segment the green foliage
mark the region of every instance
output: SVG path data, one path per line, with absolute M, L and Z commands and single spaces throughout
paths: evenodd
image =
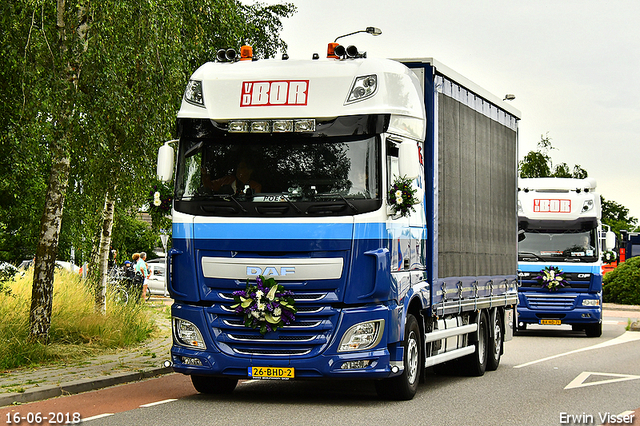
M 132 234 L 145 234 L 127 217 L 146 204 L 150 185 L 154 180 L 157 147 L 174 136 L 175 118 L 187 79 L 196 68 L 214 58 L 217 49 L 251 43 L 258 58 L 274 57 L 276 50 L 286 50 L 286 44 L 278 37 L 282 28 L 281 19 L 293 15 L 295 7 L 288 3 L 269 5 L 258 3 L 246 5 L 234 0 L 155 1 L 106 0 L 89 4 L 81 0 L 67 0 L 64 15 L 66 27 L 65 49 L 58 36 L 56 3 L 16 0 L 0 3 L 0 24 L 9 31 L 0 32 L 0 56 L 4 65 L 0 68 L 0 150 L 4 155 L 0 157 L 0 259 L 15 262 L 34 256 L 51 163 L 53 142 L 63 140 L 71 153 L 70 176 L 59 244 L 59 258 L 68 259 L 73 246 L 78 264 L 88 260 L 101 228 L 101 213 L 108 191 L 117 202 L 115 222 L 119 229 L 115 234 L 127 236 L 127 242 L 114 241 L 112 245 L 130 248 Z M 139 252 L 146 244 L 135 243 Z M 79 37 L 84 30 L 89 37 Z
M 606 200 L 601 195 L 602 213 L 602 220 L 603 224 L 610 226 L 611 230 L 615 232 L 618 238 L 621 238 L 620 230 L 626 230 L 630 232 L 634 232 L 638 230 L 637 226 L 637 220 L 634 216 L 629 216 L 629 209 L 614 201 Z
M 133 253 L 144 251 L 148 254 L 148 258 L 151 259 L 154 248 L 158 246 L 157 235 L 151 228 L 149 224 L 138 219 L 137 215 L 129 215 L 121 214 L 118 221 L 114 226 L 113 231 L 112 246 L 118 253 L 117 261 L 120 265 L 126 260 L 130 260 Z
M 588 177 L 588 172 L 578 165 L 574 165 L 573 172 L 565 162 L 554 166 L 549 151 L 556 148 L 552 146 L 550 136 L 541 135 L 541 139 L 538 143 L 538 149 L 535 151 L 530 151 L 519 164 L 520 178 L 527 178 L 555 177 L 564 178 L 576 178 L 583 179 Z
M 603 298 L 604 302 L 615 303 L 629 305 L 640 305 L 640 257 L 633 257 L 620 264 L 613 270 L 607 273 L 603 279 Z
M 0 339 L 3 343 L 3 349 L 0 353 L 0 370 L 29 366 L 58 361 L 66 362 L 110 348 L 120 348 L 138 344 L 148 338 L 155 329 L 149 311 L 142 305 L 133 303 L 121 305 L 108 301 L 108 311 L 106 315 L 95 314 L 93 296 L 82 280 L 77 275 L 61 270 L 56 273 L 56 284 L 49 345 L 28 342 L 28 320 L 31 292 L 31 274 L 20 277 L 12 284 L 12 295 L 0 294 Z

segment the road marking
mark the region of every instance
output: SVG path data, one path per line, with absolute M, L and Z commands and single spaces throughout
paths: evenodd
M 177 399 L 173 398 L 175 399 L 168 399 L 160 401 L 149 403 L 141 405 L 139 406 L 143 408 L 150 407 L 167 403 L 175 401 L 177 401 Z
M 107 417 L 112 416 L 115 414 L 113 413 L 106 413 L 102 414 L 86 418 L 82 419 L 82 422 L 94 420 Z
M 582 372 L 563 389 L 570 389 L 612 383 L 625 381 L 637 379 L 640 379 L 640 376 L 623 374 L 610 373 Z M 611 379 L 607 379 L 585 383 L 585 381 L 592 376 L 615 377 Z
M 568 352 L 532 361 L 512 367 L 515 368 L 521 368 L 553 359 L 568 355 L 586 351 L 596 349 L 602 348 L 619 344 L 626 343 L 633 341 L 640 340 L 640 333 L 636 332 L 628 331 L 614 339 L 592 346 L 575 350 Z

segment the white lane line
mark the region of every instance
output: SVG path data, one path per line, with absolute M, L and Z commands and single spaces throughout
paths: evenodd
M 512 368 L 521 368 L 553 359 L 568 355 L 582 352 L 590 350 L 602 348 L 619 344 L 626 343 L 633 341 L 640 340 L 640 333 L 636 332 L 628 331 L 616 338 L 596 345 L 567 352 L 536 360 L 515 366 Z
M 612 383 L 631 380 L 640 379 L 640 376 L 634 375 L 611 373 L 584 372 L 579 374 L 576 378 L 569 383 L 564 389 L 570 389 Z M 613 378 L 590 382 L 584 383 L 590 376 L 613 377 Z
M 167 403 L 172 402 L 178 400 L 176 399 L 166 399 L 168 400 L 164 400 L 150 403 L 141 405 L 139 406 L 143 408 L 150 407 Z
M 113 413 L 105 413 L 103 414 L 102 414 L 86 418 L 83 418 L 82 421 L 83 422 L 94 420 L 107 417 L 112 416 L 115 414 Z

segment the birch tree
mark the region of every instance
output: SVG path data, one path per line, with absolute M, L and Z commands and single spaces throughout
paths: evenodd
M 76 104 L 78 83 L 81 76 L 83 56 L 87 49 L 89 30 L 88 2 L 68 5 L 65 0 L 56 0 L 55 15 L 51 15 L 52 10 L 44 2 L 40 8 L 41 15 L 42 40 L 51 55 L 48 70 L 53 77 L 51 82 L 56 90 L 49 94 L 48 108 L 42 110 L 42 114 L 48 115 L 52 121 L 50 148 L 52 159 L 44 210 L 41 220 L 39 240 L 34 263 L 34 273 L 29 321 L 29 335 L 32 340 L 48 343 L 52 312 L 54 268 L 57 256 L 59 236 L 68 182 L 70 166 L 71 145 L 74 139 L 74 126 L 78 119 Z M 51 21 L 55 22 L 55 38 L 49 35 L 45 29 L 52 29 Z M 25 57 L 30 46 L 26 45 Z

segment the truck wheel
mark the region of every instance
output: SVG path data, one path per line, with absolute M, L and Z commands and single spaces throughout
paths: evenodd
M 490 345 L 489 338 L 489 322 L 485 311 L 479 313 L 480 317 L 478 323 L 477 340 L 474 344 L 475 348 L 475 352 L 462 358 L 462 363 L 465 368 L 467 375 L 474 376 L 483 376 L 486 370 L 489 354 L 488 350 Z
M 586 324 L 585 329 L 587 337 L 600 337 L 602 334 L 602 323 L 597 323 L 599 324 Z
M 238 380 L 234 379 L 211 376 L 191 375 L 192 384 L 199 393 L 208 394 L 230 394 L 236 387 Z
M 383 380 L 376 381 L 375 386 L 379 397 L 390 400 L 409 400 L 413 398 L 417 390 L 422 370 L 422 340 L 420 334 L 420 330 L 417 321 L 413 315 L 408 314 L 405 327 L 404 352 L 404 372 L 399 376 Z
M 499 311 L 496 311 L 492 329 L 492 336 L 489 340 L 488 356 L 486 369 L 490 371 L 494 371 L 498 368 L 503 350 L 504 335 L 503 330 L 503 323 L 502 316 Z

